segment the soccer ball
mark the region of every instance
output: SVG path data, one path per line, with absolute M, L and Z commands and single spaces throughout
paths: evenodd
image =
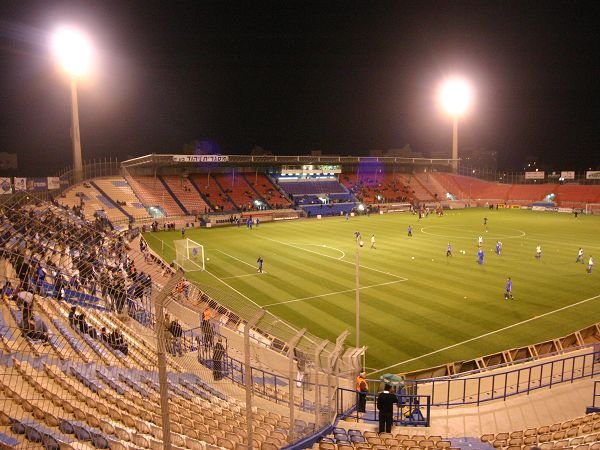
M 206 260 L 207 261 L 209 261 L 211 259 L 207 257 Z
M 364 242 L 361 240 L 359 243 L 360 247 L 363 247 L 364 246 Z

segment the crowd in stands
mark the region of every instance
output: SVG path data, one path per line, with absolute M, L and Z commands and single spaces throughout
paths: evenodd
M 23 313 L 21 327 L 28 337 L 47 340 L 47 327 L 32 315 L 34 294 L 89 303 L 122 313 L 127 302 L 146 302 L 150 295 L 152 283 L 150 276 L 137 270 L 134 263 L 127 253 L 127 246 L 123 238 L 113 232 L 105 232 L 79 218 L 72 210 L 51 205 L 44 208 L 30 206 L 5 209 L 0 215 L 0 249 L 14 268 L 15 280 L 7 282 L 3 289 L 4 294 L 14 298 Z M 100 338 L 97 330 L 89 326 L 83 313 L 69 318 L 73 327 L 95 339 Z M 122 343 L 114 344 L 123 348 Z

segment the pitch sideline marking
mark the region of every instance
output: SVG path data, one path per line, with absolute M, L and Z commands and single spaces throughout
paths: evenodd
M 264 308 L 302 301 L 307 300 L 324 297 L 356 291 L 356 288 L 351 289 L 323 294 L 306 297 L 302 298 L 295 299 L 264 305 Z M 404 282 L 406 280 L 398 280 L 394 281 L 386 282 L 367 286 L 360 287 L 359 290 L 362 290 L 377 287 L 393 284 Z
M 296 245 L 273 239 L 265 237 L 260 237 L 263 239 L 269 240 L 276 243 L 298 249 L 307 252 L 316 254 L 320 256 L 326 257 L 332 259 L 348 264 L 355 265 L 353 262 L 347 261 L 328 255 L 314 251 L 303 248 Z M 396 278 L 402 281 L 408 281 L 408 279 L 394 274 L 377 269 L 362 265 L 360 265 L 361 268 L 369 270 L 391 276 Z M 305 245 L 311 245 L 310 243 Z
M 412 362 L 421 358 L 430 356 L 474 341 L 518 326 L 556 313 L 588 302 L 600 298 L 600 294 L 580 301 L 542 314 L 507 326 L 457 343 L 445 347 L 392 365 L 374 371 L 368 374 L 370 375 L 385 371 L 407 363 Z

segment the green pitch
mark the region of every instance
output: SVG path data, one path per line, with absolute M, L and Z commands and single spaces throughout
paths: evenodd
M 188 230 L 186 236 L 204 245 L 207 273 L 190 273 L 189 278 L 227 290 L 229 286 L 276 315 L 321 337 L 333 340 L 344 330 L 351 331 L 347 343 L 355 345 L 355 231 L 361 231 L 364 246 L 360 250 L 360 344 L 368 346 L 367 363 L 369 370 L 404 372 L 476 357 L 561 336 L 600 321 L 600 266 L 591 275 L 586 272 L 589 255 L 595 255 L 600 262 L 600 217 L 525 211 L 472 209 L 448 212 L 442 218 L 432 215 L 421 220 L 407 213 L 379 215 L 367 217 L 317 219 L 263 224 L 251 230 L 241 227 Z M 172 241 L 181 238 L 181 232 L 146 233 L 149 244 L 169 262 L 175 259 Z M 485 262 L 481 266 L 476 262 L 477 238 L 481 235 L 484 240 Z M 503 299 L 507 276 L 513 279 L 513 300 Z M 258 256 L 263 256 L 265 273 L 257 274 L 256 263 Z M 579 246 L 585 250 L 585 265 L 575 261 Z M 503 244 L 501 257 L 494 254 L 497 239 Z M 542 246 L 542 259 L 534 258 L 537 244 Z M 450 241 L 454 256 L 446 258 L 446 246 Z M 376 239 L 376 249 L 370 248 L 372 233 Z M 413 228 L 413 237 L 406 236 L 409 223 Z M 487 232 L 483 224 L 483 217 L 488 217 Z

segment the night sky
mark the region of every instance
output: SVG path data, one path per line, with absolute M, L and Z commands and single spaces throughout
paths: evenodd
M 319 149 L 325 154 L 366 155 L 370 149 L 400 148 L 407 144 L 427 156 L 451 149 L 451 119 L 441 111 L 436 100 L 437 85 L 447 75 L 460 74 L 473 81 L 477 100 L 459 126 L 459 147 L 497 151 L 499 167 L 518 168 L 527 155 L 539 155 L 548 168 L 567 170 L 600 166 L 600 2 L 568 1 L 396 1 L 392 2 L 222 1 L 50 1 L 4 0 L 0 5 L 0 150 L 18 154 L 20 169 L 15 175 L 51 175 L 71 161 L 69 84 L 51 58 L 48 44 L 50 31 L 61 23 L 77 24 L 94 38 L 98 54 L 93 76 L 80 82 L 79 97 L 83 159 L 114 157 L 121 159 L 152 153 L 180 153 L 184 144 L 197 140 L 213 140 L 224 154 L 247 154 L 255 145 L 279 154 L 303 154 Z

